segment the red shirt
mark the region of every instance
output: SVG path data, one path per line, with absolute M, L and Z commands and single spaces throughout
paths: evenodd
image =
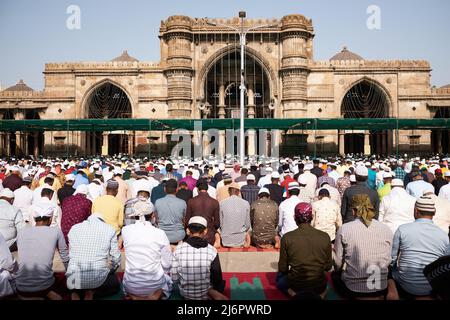
M 282 181 L 281 186 L 285 189 L 287 197 L 288 199 L 289 197 L 288 187 L 289 183 L 294 182 L 296 182 L 295 178 L 294 180 L 290 175 L 287 176 L 285 176 L 283 182 Z
M 78 194 L 67 197 L 63 202 L 61 207 L 62 211 L 61 224 L 61 229 L 65 238 L 67 244 L 69 244 L 68 239 L 68 234 L 73 225 L 80 223 L 87 219 L 91 214 L 92 202 L 83 195 L 82 194 Z

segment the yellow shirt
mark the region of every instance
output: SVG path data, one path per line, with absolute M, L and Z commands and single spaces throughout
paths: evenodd
M 54 192 L 57 192 L 62 186 L 59 179 L 57 178 L 55 178 L 54 181 L 53 185 L 52 185 Z M 42 177 L 39 181 L 39 186 L 43 186 L 44 185 L 44 181 L 46 177 Z
M 104 221 L 109 224 L 115 229 L 117 234 L 119 234 L 123 225 L 124 219 L 124 205 L 117 198 L 110 195 L 105 195 L 99 197 L 95 199 L 92 205 L 92 213 L 100 213 L 103 217 Z

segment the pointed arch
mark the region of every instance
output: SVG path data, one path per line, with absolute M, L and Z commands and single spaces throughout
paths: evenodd
M 240 46 L 237 44 L 231 44 L 217 51 L 208 59 L 204 65 L 200 70 L 197 78 L 198 84 L 197 89 L 196 96 L 200 98 L 204 98 L 205 83 L 209 70 L 221 59 L 225 56 L 235 51 L 240 52 Z M 266 60 L 259 52 L 254 49 L 250 47 L 246 46 L 245 49 L 245 54 L 252 58 L 261 65 L 269 80 L 269 88 L 272 96 L 277 97 L 278 95 L 277 78 L 276 74 L 273 70 L 270 65 Z

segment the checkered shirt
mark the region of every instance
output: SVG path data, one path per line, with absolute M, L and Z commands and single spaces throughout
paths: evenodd
M 185 242 L 176 247 L 173 257 L 171 273 L 172 279 L 174 283 L 179 283 L 179 289 L 181 294 L 185 299 L 194 300 L 208 300 L 208 290 L 212 287 L 210 279 L 210 271 L 211 265 L 218 253 L 214 247 L 208 244 L 208 247 L 196 248 Z
M 69 252 L 70 259 L 66 275 L 68 289 L 94 289 L 100 287 L 106 279 L 111 269 L 116 269 L 119 265 L 121 261 L 121 255 L 118 249 L 118 245 L 116 233 L 112 227 L 96 216 L 90 216 L 87 220 L 72 227 L 68 235 L 70 245 Z

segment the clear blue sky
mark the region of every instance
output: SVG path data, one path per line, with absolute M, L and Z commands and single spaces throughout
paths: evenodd
M 424 59 L 430 61 L 433 69 L 432 84 L 440 86 L 450 83 L 450 0 L 328 0 L 220 0 L 168 0 L 162 1 L 138 0 L 0 0 L 0 82 L 3 87 L 13 85 L 22 77 L 33 89 L 42 89 L 44 82 L 43 71 L 45 62 L 78 61 L 105 61 L 117 56 L 125 49 L 139 60 L 159 61 L 159 41 L 157 37 L 160 21 L 171 15 L 180 14 L 196 17 L 235 17 L 240 9 L 246 10 L 248 18 L 278 18 L 291 13 L 300 13 L 313 19 L 315 30 L 314 55 L 317 60 L 328 59 L 345 45 L 367 59 Z M 67 7 L 73 3 L 81 8 L 81 30 L 66 29 Z M 367 15 L 366 10 L 369 5 L 378 5 L 381 10 L 381 30 L 369 30 L 366 26 Z

